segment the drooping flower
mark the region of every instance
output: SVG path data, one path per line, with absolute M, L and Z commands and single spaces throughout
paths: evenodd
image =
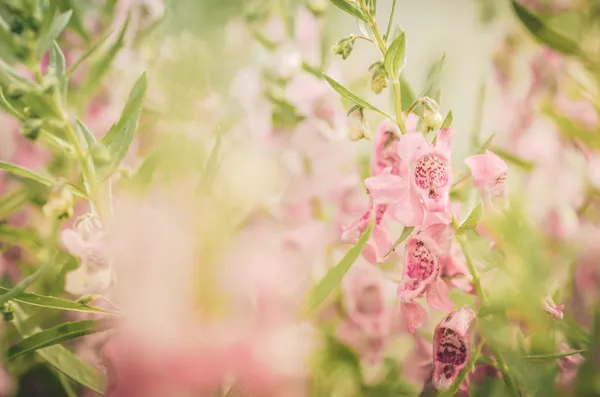
M 471 328 L 476 315 L 468 306 L 464 306 L 448 314 L 437 326 L 434 333 L 433 364 L 433 377 L 432 381 L 434 386 L 437 390 L 446 390 L 450 388 L 469 361 L 471 352 L 470 339 Z
M 66 291 L 75 295 L 90 294 L 103 294 L 107 292 L 111 282 L 112 272 L 109 259 L 106 253 L 105 241 L 105 234 L 98 219 L 92 216 L 87 215 L 78 219 L 73 229 L 67 229 L 62 231 L 61 238 L 63 244 L 71 254 L 81 259 L 81 264 L 77 269 L 67 274 L 65 288 Z
M 415 299 L 425 296 L 430 306 L 435 309 L 446 312 L 452 310 L 453 304 L 448 295 L 448 287 L 441 277 L 441 266 L 440 259 L 448 244 L 448 227 L 442 224 L 438 224 L 416 232 L 407 241 L 404 253 L 404 264 L 402 278 L 397 290 L 399 298 L 402 300 L 401 311 L 408 329 L 412 333 L 424 323 L 426 316 L 425 310 Z
M 565 388 L 571 386 L 576 379 L 578 374 L 579 368 L 585 360 L 581 354 L 578 353 L 558 358 L 557 360 L 557 364 L 559 371 L 558 383 L 559 387 Z M 574 350 L 567 345 L 568 344 L 562 343 L 559 349 L 561 353 L 566 353 Z
M 507 176 L 508 168 L 505 162 L 498 156 L 490 150 L 486 150 L 484 154 L 470 156 L 466 158 L 464 162 L 470 170 L 473 177 L 473 185 L 481 191 L 485 203 L 491 206 L 491 200 L 496 197 L 503 197 L 505 188 L 505 181 Z

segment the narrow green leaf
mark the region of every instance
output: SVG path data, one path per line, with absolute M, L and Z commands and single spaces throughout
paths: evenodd
M 326 275 L 310 290 L 308 297 L 308 302 L 309 310 L 313 311 L 319 306 L 340 283 L 344 276 L 361 253 L 370 236 L 373 226 L 373 221 L 363 233 L 357 244 L 351 248 L 341 261 L 328 271 Z
M 541 355 L 531 355 L 523 357 L 524 359 L 529 360 L 538 360 L 549 359 L 553 360 L 558 358 L 565 357 L 586 352 L 588 350 L 582 349 L 578 349 L 580 350 L 573 350 L 573 351 L 557 353 Z
M 6 97 L 2 88 L 1 86 L 0 88 L 0 107 L 10 114 L 18 120 L 22 120 L 24 117 L 10 102 Z
M 481 154 L 485 153 L 486 150 L 488 150 L 495 136 L 495 132 L 488 137 L 481 147 L 476 153 L 477 154 Z
M 438 80 L 442 70 L 445 62 L 446 56 L 445 51 L 440 60 L 434 65 L 428 78 L 423 88 L 418 97 L 421 98 L 427 95 L 430 89 Z
M 123 48 L 125 35 L 127 29 L 129 24 L 129 16 L 115 41 L 99 59 L 95 63 L 91 65 L 83 87 L 85 91 L 88 95 L 92 95 L 100 85 L 104 77 L 109 70 L 111 65 L 119 51 Z
M 29 79 L 25 77 L 16 71 L 0 57 L 0 82 L 4 82 L 8 85 L 12 84 L 18 87 L 20 87 L 28 91 L 34 91 L 36 88 L 36 83 Z
M 0 241 L 7 244 L 12 245 L 16 245 L 30 247 L 35 249 L 40 246 L 40 239 L 36 232 L 33 230 L 21 227 L 16 227 L 6 224 L 0 224 Z M 0 292 L 2 292 L 1 288 Z
M 331 0 L 331 3 L 343 11 L 363 21 L 368 22 L 366 15 L 357 7 L 348 1 L 346 0 Z
M 386 53 L 384 62 L 386 70 L 392 79 L 396 80 L 400 74 L 405 62 L 406 37 L 403 31 L 392 43 Z
M 469 215 L 456 231 L 456 234 L 459 235 L 464 233 L 469 230 L 474 229 L 478 224 L 481 219 L 483 212 L 481 204 L 478 204 L 472 211 Z
M 124 108 L 118 121 L 109 131 L 102 140 L 102 144 L 106 145 L 110 156 L 110 160 L 107 166 L 105 166 L 105 171 L 109 174 L 117 168 L 125 156 L 133 139 L 139 120 L 147 88 L 147 80 L 146 73 L 143 73 L 136 82 L 130 93 Z
M 400 82 L 402 97 L 401 96 L 402 104 L 402 109 L 408 109 L 412 103 L 416 100 L 414 93 L 409 85 L 405 79 L 401 76 L 400 77 Z
M 409 237 L 412 233 L 414 229 L 414 227 L 404 227 L 400 237 L 398 239 L 392 246 L 388 252 L 384 255 L 384 259 L 388 256 L 393 252 L 394 252 L 398 245 L 399 245 Z
M 367 109 L 369 109 L 379 113 L 388 118 L 394 121 L 394 118 L 385 112 L 379 109 L 365 100 L 361 98 L 348 89 L 343 86 L 335 80 L 324 73 L 323 76 L 334 90 L 336 91 L 345 98 L 346 98 L 355 104 Z
M 55 76 L 58 80 L 60 97 L 63 104 L 66 104 L 67 98 L 67 81 L 65 73 L 66 71 L 66 62 L 65 57 L 62 51 L 56 42 L 53 42 L 52 48 L 50 50 L 50 55 L 49 59 L 48 72 Z
M 377 0 L 366 0 L 366 2 L 369 12 L 372 16 L 376 16 Z
M 220 130 L 216 137 L 215 143 L 211 152 L 208 160 L 204 169 L 202 177 L 199 185 L 197 190 L 204 191 L 210 187 L 214 178 L 216 174 L 217 168 L 217 163 L 219 155 L 221 144 L 222 139 Z
M 25 291 L 26 287 L 27 288 L 41 277 L 54 264 L 57 254 L 56 252 L 49 260 L 37 269 L 34 273 L 20 281 L 19 283 L 6 292 L 0 295 L 0 307 L 1 307 L 10 300 L 13 299 Z
M 448 113 L 441 126 L 441 130 L 442 129 L 450 128 L 453 120 L 453 114 L 451 110 Z
M 62 386 L 67 396 L 68 397 L 77 397 L 77 394 L 73 388 L 71 384 L 71 380 L 68 378 L 61 372 L 54 370 L 54 371 Z
M 85 26 L 84 17 L 84 13 L 82 9 L 85 3 L 75 0 L 62 0 L 63 4 L 60 10 L 73 10 L 73 12 L 69 25 L 75 31 L 87 42 L 89 41 L 89 34 Z
M 74 64 L 70 66 L 66 73 L 67 76 L 69 76 L 86 60 L 97 51 L 108 38 L 112 32 L 108 31 L 102 36 L 91 46 L 86 50 L 83 54 Z
M 88 149 L 94 146 L 97 142 L 96 138 L 93 134 L 88 128 L 81 120 L 77 119 L 76 122 L 76 131 L 80 138 L 82 144 L 84 148 Z
M 537 40 L 557 51 L 567 55 L 575 55 L 588 60 L 587 56 L 577 43 L 557 32 L 546 25 L 542 19 L 528 11 L 528 10 L 516 1 L 512 0 L 512 6 L 517 16 L 528 30 L 534 35 Z
M 20 341 L 9 348 L 7 354 L 7 359 L 13 359 L 21 355 L 50 346 L 67 342 L 73 339 L 99 332 L 106 331 L 114 326 L 114 321 L 104 319 L 102 320 L 87 320 L 64 323 L 54 327 L 40 331 Z
M 8 172 L 14 175 L 33 180 L 46 186 L 50 187 L 54 185 L 55 181 L 49 177 L 40 174 L 20 166 L 8 162 L 0 161 L 0 169 Z
M 115 315 L 117 313 L 104 309 L 86 305 L 72 301 L 50 296 L 38 295 L 40 294 L 22 292 L 13 298 L 13 300 L 28 305 L 50 309 L 79 312 L 102 314 L 111 314 Z M 10 289 L 0 286 L 0 293 L 6 293 Z
M 4 220 L 18 210 L 24 205 L 28 202 L 29 196 L 29 191 L 25 188 L 21 188 L 9 194 L 4 194 L 0 201 L 0 221 Z
M 82 360 L 72 352 L 64 347 L 59 345 L 55 345 L 36 350 L 36 351 L 46 362 L 65 375 L 74 381 L 100 394 L 103 394 L 105 381 L 101 373 Z M 15 309 L 15 317 L 12 322 L 19 333 L 23 338 L 28 337 L 40 329 L 39 328 L 29 329 L 25 325 L 27 317 L 24 311 L 17 306 Z
M 41 58 L 47 50 L 51 47 L 53 42 L 58 38 L 67 25 L 70 19 L 72 14 L 72 10 L 71 10 L 59 15 L 55 18 L 54 18 L 47 31 L 43 33 L 43 34 L 36 48 L 36 57 Z
M 504 160 L 526 171 L 531 171 L 535 168 L 535 164 L 529 161 L 519 157 L 499 147 L 495 147 L 491 150 Z

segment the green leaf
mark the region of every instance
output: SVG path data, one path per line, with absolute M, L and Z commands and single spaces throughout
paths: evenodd
M 79 136 L 81 143 L 85 149 L 92 148 L 97 142 L 96 138 L 93 134 L 89 129 L 81 120 L 77 119 L 76 122 L 76 131 Z
M 428 78 L 423 88 L 418 97 L 421 98 L 427 95 L 430 89 L 438 80 L 442 70 L 445 62 L 446 56 L 445 51 L 440 60 L 434 65 Z
M 20 166 L 8 162 L 0 161 L 0 169 L 8 172 L 14 175 L 33 180 L 39 183 L 49 187 L 54 186 L 55 182 L 52 178 L 40 174 Z
M 392 43 L 386 53 L 384 62 L 386 70 L 392 79 L 396 80 L 400 74 L 403 67 L 404 67 L 405 61 L 406 37 L 403 31 Z
M 0 201 L 0 221 L 5 219 L 24 206 L 28 202 L 29 198 L 29 191 L 25 188 L 21 188 L 9 194 L 4 194 Z
M 388 256 L 393 252 L 394 252 L 398 245 L 399 245 L 409 237 L 412 233 L 414 229 L 414 227 L 404 227 L 400 237 L 398 239 L 392 246 L 388 252 L 384 255 L 384 259 Z
M 48 261 L 41 266 L 33 273 L 29 276 L 20 281 L 19 283 L 6 292 L 0 295 L 0 307 L 1 307 L 10 300 L 14 298 L 24 292 L 26 288 L 27 288 L 36 281 L 49 270 L 54 263 L 57 255 L 55 252 Z
M 459 235 L 465 233 L 465 232 L 475 228 L 478 224 L 481 219 L 483 212 L 481 204 L 478 204 L 472 211 L 469 215 L 456 231 L 456 234 Z
M 519 157 L 503 149 L 495 146 L 492 150 L 493 152 L 507 162 L 512 164 L 526 171 L 531 171 L 535 168 L 535 164 L 529 161 Z
M 445 129 L 450 128 L 453 120 L 453 114 L 451 110 L 448 113 L 441 126 L 441 129 Z
M 401 75 L 400 77 L 400 82 L 402 97 L 401 96 L 402 104 L 402 109 L 408 109 L 410 106 L 415 100 L 416 99 L 412 90 L 409 85 L 406 81 Z
M 73 12 L 69 25 L 75 31 L 87 42 L 89 41 L 89 35 L 85 26 L 84 17 L 82 9 L 85 3 L 75 0 L 62 0 L 61 10 L 73 10 Z
M 348 89 L 343 86 L 335 80 L 324 73 L 323 76 L 327 81 L 333 89 L 345 98 L 349 100 L 355 104 L 367 109 L 369 109 L 379 113 L 388 118 L 394 121 L 394 118 L 385 112 L 372 105 L 365 100 L 361 98 Z
M 85 320 L 65 323 L 36 333 L 20 341 L 9 348 L 7 354 L 7 359 L 13 359 L 21 355 L 50 346 L 63 343 L 77 338 L 99 332 L 105 331 L 113 327 L 114 321 L 105 320 Z
M 110 158 L 109 164 L 105 167 L 105 171 L 109 174 L 117 168 L 125 156 L 133 139 L 138 123 L 147 88 L 147 80 L 146 73 L 143 73 L 136 82 L 130 93 L 124 108 L 118 121 L 114 124 L 101 142 L 108 148 Z
M 491 134 L 483 144 L 476 154 L 484 154 L 486 150 L 488 150 L 495 136 L 495 132 Z
M 216 174 L 217 168 L 217 163 L 219 155 L 221 144 L 222 139 L 220 130 L 216 137 L 215 143 L 211 152 L 208 160 L 204 169 L 203 173 L 198 189 L 201 191 L 206 191 L 211 185 L 214 178 Z
M 57 43 L 53 41 L 52 49 L 51 47 L 50 53 L 48 69 L 48 73 L 50 73 L 56 77 L 58 81 L 60 97 L 63 104 L 66 104 L 67 98 L 67 81 L 65 73 L 66 71 L 66 61 L 63 53 Z
M 544 23 L 544 21 L 537 16 L 531 13 L 524 7 L 516 1 L 512 0 L 512 6 L 517 16 L 525 26 L 539 41 L 557 51 L 567 55 L 575 55 L 583 58 L 588 59 L 587 55 L 582 50 L 577 43 L 573 41 L 552 29 Z
M 10 102 L 6 97 L 2 88 L 1 86 L 0 88 L 0 107 L 10 114 L 18 120 L 22 120 L 24 117 Z
M 366 0 L 366 4 L 368 8 L 369 12 L 372 16 L 376 16 L 376 14 L 377 0 Z
M 128 17 L 116 40 L 108 49 L 95 63 L 91 65 L 84 84 L 83 85 L 85 91 L 88 95 L 92 95 L 100 85 L 103 79 L 109 70 L 111 65 L 119 52 L 124 46 L 124 42 L 125 34 L 129 24 L 129 17 Z
M 13 300 L 28 305 L 50 309 L 79 312 L 102 314 L 111 314 L 115 315 L 117 313 L 104 309 L 86 305 L 72 301 L 50 296 L 38 295 L 40 294 L 22 292 L 13 298 Z M 0 286 L 0 293 L 7 293 L 10 289 Z
M 36 48 L 36 54 L 37 58 L 41 58 L 47 50 L 51 47 L 53 42 L 58 38 L 67 25 L 70 19 L 72 14 L 72 10 L 71 10 L 59 15 L 55 18 L 54 18 L 47 31 L 44 32 Z
M 331 0 L 331 3 L 343 11 L 365 22 L 368 22 L 367 16 L 357 7 L 353 4 L 346 0 Z
M 104 378 L 100 372 L 82 360 L 72 352 L 64 347 L 59 345 L 55 345 L 36 350 L 36 351 L 46 362 L 71 379 L 98 393 L 103 394 L 104 390 Z M 27 317 L 24 311 L 17 306 L 15 309 L 15 317 L 12 322 L 19 333 L 23 337 L 28 337 L 40 329 L 39 328 L 29 329 L 26 326 Z
M 67 70 L 66 75 L 69 76 L 86 60 L 97 51 L 108 38 L 112 32 L 110 31 L 99 38 L 93 45 L 89 47 L 77 61 Z
M 0 241 L 7 244 L 12 245 L 27 246 L 36 249 L 41 245 L 39 237 L 34 230 L 28 229 L 21 227 L 16 227 L 6 224 L 2 223 L 0 226 Z
M 314 311 L 329 295 L 340 283 L 344 276 L 359 256 L 370 236 L 373 226 L 373 222 L 371 222 L 368 228 L 363 233 L 357 244 L 351 248 L 341 261 L 328 271 L 326 275 L 310 290 L 308 297 L 308 302 L 309 310 Z

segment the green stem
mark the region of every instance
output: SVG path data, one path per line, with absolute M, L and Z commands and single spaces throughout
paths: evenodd
M 522 396 L 515 382 L 511 375 L 505 360 L 503 356 L 497 348 L 490 346 L 491 349 L 496 359 L 497 363 L 497 369 L 502 373 L 504 381 L 506 385 L 512 394 L 517 397 Z
M 369 25 L 376 39 L 377 45 L 385 59 L 387 52 L 387 47 L 382 37 L 380 30 L 374 17 L 369 11 L 364 0 L 360 0 L 360 6 L 362 11 L 364 12 L 368 19 Z M 399 78 L 394 78 L 392 82 L 393 87 L 396 116 L 396 122 L 400 129 L 402 134 L 406 134 L 407 130 L 402 115 L 401 89 L 399 81 Z
M 486 297 L 482 287 L 480 278 L 475 264 L 473 258 L 467 245 L 467 243 L 463 236 L 455 236 L 465 257 L 466 262 L 472 277 L 476 293 L 479 298 L 480 302 L 480 306 L 485 306 Z M 456 232 L 460 226 L 457 221 L 453 214 L 452 217 L 452 225 Z
M 48 261 L 32 274 L 24 279 L 4 294 L 0 295 L 0 307 L 4 306 L 4 304 L 13 299 L 22 293 L 27 288 L 41 277 L 54 263 L 57 253 L 54 253 Z
M 390 14 L 386 31 L 385 36 L 386 40 L 390 41 L 389 40 L 389 35 L 391 30 L 393 19 L 394 11 L 395 13 L 396 0 L 393 0 Z
M 535 355 L 525 356 L 524 359 L 529 360 L 553 359 L 558 358 L 565 357 L 577 354 L 586 352 L 586 350 L 582 349 L 580 350 L 575 350 L 568 352 L 543 355 Z
M 467 365 L 465 366 L 452 386 L 449 390 L 447 395 L 452 396 L 456 394 L 466 377 L 471 371 L 476 362 L 481 354 L 481 351 L 484 344 L 484 340 L 482 340 L 477 347 L 475 352 L 472 354 L 470 359 Z

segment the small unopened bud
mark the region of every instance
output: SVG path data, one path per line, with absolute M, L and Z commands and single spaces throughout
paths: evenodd
M 388 87 L 388 76 L 384 65 L 382 61 L 379 61 L 370 66 L 369 70 L 371 73 L 371 88 L 374 93 L 379 94 L 384 88 Z
M 58 85 L 58 79 L 54 76 L 50 75 L 46 75 L 42 83 L 41 88 L 42 93 L 51 95 L 55 92 Z
M 98 233 L 103 230 L 103 226 L 101 220 L 96 215 L 89 213 L 82 215 L 76 219 L 73 229 L 77 231 L 84 239 L 88 239 L 89 237 Z
M 431 131 L 438 130 L 441 126 L 443 122 L 443 118 L 439 110 L 439 106 L 436 101 L 428 97 L 424 97 L 421 101 L 423 108 L 423 122 L 425 127 L 427 131 Z
M 71 190 L 64 181 L 59 181 L 52 190 L 46 203 L 42 209 L 45 216 L 55 219 L 69 219 L 73 214 L 74 199 Z
M 337 42 L 337 44 L 332 47 L 333 54 L 341 55 L 342 59 L 346 60 L 348 58 L 352 51 L 356 40 L 356 36 L 352 35 L 344 37 Z
M 354 106 L 348 113 L 347 120 L 347 128 L 348 138 L 352 141 L 357 141 L 363 138 L 370 139 L 372 138 L 372 134 L 370 129 L 364 118 L 363 108 L 358 106 Z
M 320 16 L 324 14 L 327 11 L 329 3 L 327 0 L 309 0 L 307 4 L 307 6 L 311 13 L 316 16 Z
M 81 296 L 76 302 L 83 305 L 87 305 L 97 298 L 97 296 L 95 295 L 83 295 L 85 296 Z
M 13 320 L 14 316 L 14 307 L 13 303 L 10 301 L 4 304 L 2 308 L 2 313 L 6 322 L 9 322 Z
M 21 126 L 20 130 L 20 134 L 29 140 L 34 141 L 38 138 L 40 132 L 43 124 L 42 120 L 34 118 L 32 118 L 24 121 Z

